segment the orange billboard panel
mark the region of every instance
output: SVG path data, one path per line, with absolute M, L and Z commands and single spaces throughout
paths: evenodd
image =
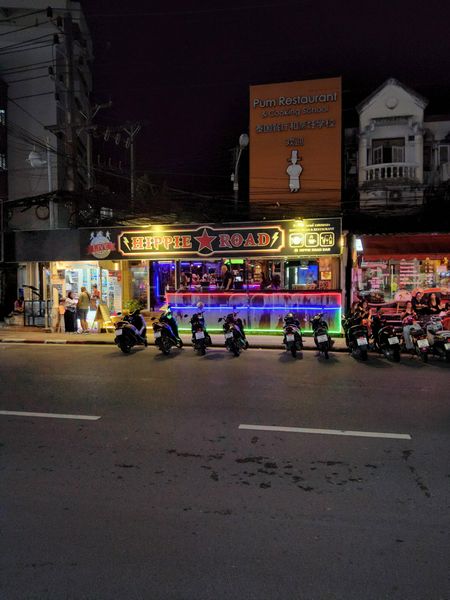
M 341 78 L 324 79 L 254 86 L 250 86 L 250 202 L 292 202 L 309 207 L 340 209 L 341 195 Z

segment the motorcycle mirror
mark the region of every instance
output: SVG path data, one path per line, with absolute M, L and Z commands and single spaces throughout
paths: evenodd
M 218 322 L 220 322 L 224 319 L 220 318 L 219 317 Z
M 186 318 L 190 315 L 186 314 L 182 316 L 184 317 L 182 318 Z

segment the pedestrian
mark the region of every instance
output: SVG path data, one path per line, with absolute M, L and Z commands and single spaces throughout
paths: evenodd
M 92 286 L 90 302 L 90 309 L 96 311 L 98 303 L 99 302 L 101 297 L 100 292 L 96 284 L 93 284 Z
M 59 299 L 58 305 L 57 320 L 55 328 L 55 332 L 60 333 L 62 332 L 62 322 L 64 319 L 65 312 L 66 310 L 65 305 L 65 301 L 66 300 L 61 297 Z
M 87 291 L 86 287 L 81 287 L 81 292 L 78 299 L 77 308 L 78 316 L 80 320 L 81 329 L 81 333 L 88 333 L 87 315 L 90 305 L 91 299 L 90 295 Z
M 76 313 L 77 301 L 74 297 L 72 291 L 69 291 L 64 301 L 64 309 L 65 307 L 64 317 L 65 333 L 76 333 Z

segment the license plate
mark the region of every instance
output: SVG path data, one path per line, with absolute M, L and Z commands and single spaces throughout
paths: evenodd
M 388 338 L 388 341 L 390 345 L 392 345 L 399 344 L 399 340 L 398 337 L 395 336 L 395 337 Z
M 225 339 L 229 339 L 233 337 L 233 333 L 232 332 L 228 332 L 226 333 L 225 334 Z
M 450 350 L 450 343 L 446 343 L 444 344 L 445 350 Z
M 115 331 L 115 335 L 118 336 L 122 335 L 123 331 L 122 329 L 118 329 Z
M 154 331 L 154 336 L 155 338 L 159 338 L 161 337 L 161 333 L 160 331 L 156 331 L 155 333 Z
M 326 335 L 321 335 L 317 337 L 317 342 L 320 343 L 324 343 L 328 341 L 328 336 Z
M 427 339 L 418 339 L 417 342 L 418 347 L 421 349 L 429 346 L 429 343 Z
M 359 338 L 358 337 L 357 342 L 358 346 L 363 346 L 368 344 L 367 339 L 363 337 Z
M 205 335 L 203 331 L 197 331 L 199 332 L 195 332 L 195 338 L 198 339 L 204 339 L 205 337 Z
M 291 342 L 294 341 L 295 337 L 293 334 L 287 334 L 286 336 L 286 340 L 287 342 Z

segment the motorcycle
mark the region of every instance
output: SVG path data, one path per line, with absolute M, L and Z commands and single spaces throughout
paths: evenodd
M 164 355 L 168 355 L 173 346 L 177 347 L 181 349 L 184 344 L 178 335 L 178 328 L 175 320 L 172 314 L 170 307 L 164 309 L 159 319 L 152 317 L 154 334 L 155 344 Z
M 194 313 L 190 321 L 192 333 L 192 342 L 194 350 L 198 351 L 201 356 L 205 355 L 206 351 L 206 347 L 211 345 L 211 338 L 206 329 L 204 315 L 203 311 L 197 312 L 199 313 Z M 197 306 L 200 310 L 203 307 Z
M 146 323 L 139 310 L 138 310 L 128 315 L 125 316 L 115 324 L 115 336 L 114 343 L 120 348 L 123 353 L 128 354 L 135 345 L 143 345 L 146 347 L 148 344 L 146 336 Z
M 356 315 L 351 315 L 343 318 L 342 321 L 347 346 L 350 352 L 353 357 L 362 361 L 366 361 L 368 357 L 368 349 L 369 345 L 368 338 L 368 330 L 367 326 L 363 324 L 360 316 Z
M 426 330 L 422 327 L 419 329 L 413 329 L 410 331 L 411 339 L 413 343 L 413 348 L 416 355 L 419 356 L 424 363 L 428 363 L 428 357 L 430 350 L 430 345 L 428 339 Z
M 297 351 L 302 351 L 303 347 L 303 343 L 299 320 L 295 319 L 293 313 L 288 313 L 284 319 L 283 336 L 283 343 L 286 347 L 286 350 L 291 353 L 294 358 L 297 356 Z
M 386 321 L 379 315 L 375 314 L 372 318 L 372 330 L 373 342 L 375 349 L 381 353 L 389 360 L 396 362 L 400 362 L 400 339 L 397 334 L 396 328 L 393 324 Z
M 427 337 L 430 347 L 430 352 L 435 356 L 439 358 L 445 359 L 446 362 L 450 362 L 450 330 L 443 330 L 442 319 L 438 316 L 436 317 L 431 317 L 431 321 L 427 326 Z
M 225 317 L 218 318 L 218 322 L 223 322 L 223 329 L 225 340 L 225 347 L 237 357 L 240 355 L 241 351 L 248 348 L 248 343 L 246 339 L 241 318 L 237 318 L 237 313 L 235 312 L 229 314 Z
M 323 353 L 324 356 L 327 360 L 329 357 L 329 352 L 333 344 L 332 340 L 328 333 L 328 326 L 327 322 L 323 319 L 323 313 L 317 313 L 310 321 L 312 328 L 314 337 L 314 341 L 319 353 Z

